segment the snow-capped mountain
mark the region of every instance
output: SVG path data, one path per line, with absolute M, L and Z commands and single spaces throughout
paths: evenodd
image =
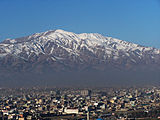
M 32 70 L 41 71 L 46 70 L 61 71 L 70 70 L 68 71 L 77 70 L 84 70 L 88 69 L 105 70 L 111 67 L 118 69 L 133 69 L 137 66 L 150 66 L 154 65 L 156 66 L 160 64 L 160 50 L 150 47 L 146 47 L 114 38 L 102 36 L 101 34 L 95 33 L 87 33 L 77 34 L 69 32 L 62 30 L 53 30 L 41 33 L 37 33 L 29 36 L 13 39 L 7 39 L 0 43 L 0 68 L 4 70 L 24 71 L 28 71 Z

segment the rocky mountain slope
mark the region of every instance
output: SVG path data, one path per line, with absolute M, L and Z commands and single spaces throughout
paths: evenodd
M 52 30 L 54 31 L 49 31 L 41 33 L 37 33 L 30 36 L 20 38 L 12 39 L 7 39 L 0 43 L 0 67 L 4 70 L 11 69 L 19 71 L 24 71 L 31 70 L 42 71 L 46 69 L 50 69 L 56 71 L 63 71 L 67 70 L 71 71 L 76 69 L 77 70 L 85 70 L 90 68 L 99 70 L 103 70 L 108 69 L 108 67 L 131 69 L 138 65 L 138 66 L 155 65 L 160 64 L 160 50 L 150 47 L 145 47 L 132 43 L 110 37 L 105 37 L 97 33 L 87 33 L 77 34 L 61 30 Z
M 117 83 L 117 79 L 126 80 L 133 78 L 133 81 L 141 79 L 142 80 L 155 78 L 157 81 L 159 78 L 160 54 L 160 50 L 150 47 L 146 47 L 114 38 L 102 36 L 101 34 L 95 33 L 87 33 L 77 34 L 69 32 L 62 30 L 53 30 L 41 33 L 37 33 L 29 36 L 13 39 L 7 39 L 1 42 L 0 45 L 0 84 L 4 83 L 4 80 L 10 80 L 5 84 L 12 82 L 16 83 L 17 81 L 22 82 L 30 80 L 35 81 L 39 79 L 47 79 L 52 81 L 57 82 L 57 80 L 63 79 L 63 84 L 66 79 L 65 74 L 57 74 L 61 72 L 65 73 L 71 81 L 74 75 L 74 80 L 69 83 L 73 83 L 76 79 L 80 79 L 76 81 L 81 81 L 85 79 L 89 80 L 88 84 L 92 82 L 96 84 L 99 80 L 105 81 L 114 79 Z M 31 73 L 41 74 L 41 77 L 35 77 Z M 80 72 L 85 74 L 78 74 L 74 72 Z M 95 71 L 93 73 L 89 71 Z M 71 72 L 68 74 L 65 72 Z

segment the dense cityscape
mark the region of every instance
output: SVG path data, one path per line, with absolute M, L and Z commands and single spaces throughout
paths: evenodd
M 5 120 L 47 120 L 98 120 L 124 120 L 145 119 L 149 120 L 154 119 L 154 120 L 160 118 L 160 88 L 156 87 L 148 87 L 138 88 L 134 87 L 126 88 L 118 88 L 114 87 L 114 88 L 110 87 L 104 88 L 50 88 L 46 87 L 46 88 L 35 87 L 33 88 L 0 88 L 0 119 Z

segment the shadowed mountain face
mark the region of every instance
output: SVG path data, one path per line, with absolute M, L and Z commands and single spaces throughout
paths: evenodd
M 61 30 L 57 30 L 53 31 L 49 31 L 42 33 L 37 33 L 30 36 L 14 39 L 7 39 L 0 43 L 0 82 L 1 86 L 25 86 L 38 85 L 71 86 L 75 85 L 80 86 L 96 86 L 119 85 L 128 85 L 159 84 L 160 56 L 160 50 L 150 47 L 145 47 L 135 44 L 113 38 L 109 37 L 105 37 L 99 34 L 95 33 L 88 33 L 77 34 Z

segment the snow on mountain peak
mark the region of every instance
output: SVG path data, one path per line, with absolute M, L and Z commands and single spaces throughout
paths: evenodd
M 56 31 L 55 29 L 55 32 L 64 34 L 65 33 L 70 33 L 72 32 L 65 31 L 61 29 L 57 29 Z
M 26 53 L 29 57 L 33 52 L 37 55 L 41 54 L 40 53 L 53 56 L 51 58 L 55 58 L 63 56 L 61 52 L 66 52 L 65 54 L 69 53 L 71 55 L 78 56 L 81 54 L 86 54 L 81 52 L 86 51 L 87 51 L 93 54 L 98 57 L 101 53 L 104 57 L 104 59 L 111 58 L 111 57 L 116 60 L 119 58 L 126 56 L 128 57 L 133 56 L 137 59 L 137 57 L 140 58 L 146 54 L 146 53 L 152 55 L 153 59 L 155 55 L 160 54 L 160 50 L 149 47 L 145 47 L 132 43 L 117 39 L 111 37 L 107 37 L 100 35 L 102 34 L 94 33 L 86 33 L 76 34 L 72 32 L 68 32 L 60 29 L 56 30 L 50 30 L 42 33 L 38 33 L 25 37 L 14 39 L 10 39 L 3 41 L 5 42 L 0 43 L 0 57 L 10 54 L 17 56 L 21 56 L 22 52 L 23 54 Z

